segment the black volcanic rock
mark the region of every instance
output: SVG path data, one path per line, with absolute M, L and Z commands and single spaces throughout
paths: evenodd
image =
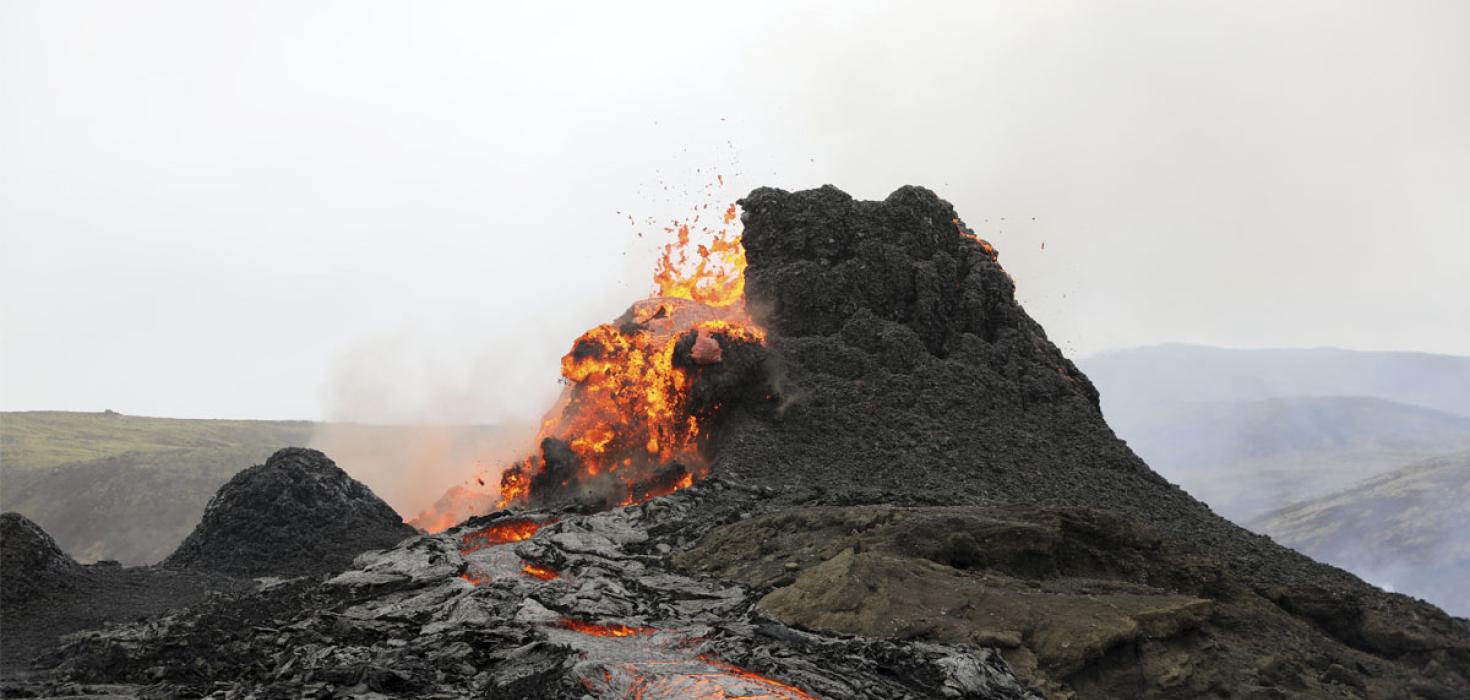
M 15 512 L 0 513 L 0 600 L 6 606 L 28 601 L 60 588 L 68 587 L 81 568 L 73 559 L 63 552 L 51 536 L 29 519 Z
M 1050 504 L 1118 511 L 1137 517 L 1160 531 L 1234 560 L 1251 580 L 1273 585 L 1307 581 L 1362 588 L 1358 579 L 1317 563 L 1228 522 L 1150 469 L 1115 435 L 1103 418 L 1096 389 L 1016 302 L 1013 283 L 990 245 L 970 234 L 952 206 L 927 189 L 904 186 L 882 201 L 859 201 L 830 186 L 796 193 L 762 187 L 742 199 L 748 304 L 768 329 L 769 364 L 778 401 L 731 406 L 714 444 L 713 470 L 799 494 L 816 489 L 835 502 L 907 502 L 947 504 Z
M 1097 390 L 1015 301 L 1014 285 L 991 246 L 970 233 L 951 205 L 924 188 L 903 187 L 882 201 L 858 201 L 831 186 L 798 192 L 759 188 L 742 200 L 748 306 L 768 330 L 768 359 L 776 401 L 732 405 L 719 424 L 712 449 L 713 472 L 773 488 L 786 503 L 1079 507 L 1119 513 L 1143 522 L 1171 545 L 1208 554 L 1227 570 L 1229 587 L 1251 605 L 1267 600 L 1340 645 L 1406 664 L 1402 672 L 1470 692 L 1470 626 L 1425 603 L 1376 589 L 1344 571 L 1323 565 L 1229 522 L 1153 471 L 1116 437 L 1102 417 Z
M 650 503 L 589 514 L 568 511 L 502 512 L 472 519 L 456 530 L 411 538 L 390 549 L 363 554 L 355 568 L 323 582 L 303 579 L 268 583 L 249 596 L 221 598 L 139 623 L 74 635 L 45 663 L 55 674 L 17 682 L 17 694 L 60 695 L 59 689 L 94 683 L 120 684 L 112 692 L 153 697 L 259 697 L 623 698 L 760 697 L 774 700 L 869 699 L 1040 700 L 1018 680 L 996 650 L 967 644 L 944 644 L 820 634 L 774 622 L 754 607 L 756 592 L 711 577 L 680 574 L 670 569 L 667 552 L 686 549 L 714 524 L 761 507 L 765 492 L 715 477 Z M 506 525 L 540 523 L 527 540 L 493 543 L 483 535 Z M 558 572 L 546 578 L 524 574 L 524 563 Z
M 388 505 L 317 450 L 288 447 L 275 453 L 263 464 L 243 470 L 226 483 L 208 504 L 200 524 L 162 564 L 166 568 L 197 570 L 237 576 L 284 576 L 313 575 L 346 569 L 362 551 L 390 547 L 416 532 Z

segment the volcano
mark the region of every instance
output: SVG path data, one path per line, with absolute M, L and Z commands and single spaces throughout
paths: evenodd
M 1307 697 L 1448 698 L 1470 695 L 1470 625 L 1425 603 L 1383 591 L 1234 526 L 1152 471 L 1108 429 L 1093 385 L 1020 307 L 995 247 L 975 234 L 948 203 L 924 188 L 903 187 L 882 201 L 860 201 L 828 187 L 798 192 L 761 188 L 739 201 L 741 234 L 724 229 L 692 258 L 692 274 L 666 249 L 653 296 L 577 340 L 561 365 L 568 387 L 531 450 L 500 482 L 500 508 L 356 557 L 347 570 L 276 581 L 128 625 L 78 634 L 41 657 L 25 691 L 45 692 L 59 684 L 108 684 L 161 694 L 316 696 L 334 693 L 456 697 L 1081 698 Z

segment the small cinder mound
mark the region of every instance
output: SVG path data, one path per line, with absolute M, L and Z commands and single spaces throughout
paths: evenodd
M 272 455 L 264 464 L 245 469 L 224 485 L 210 502 L 199 525 L 163 563 L 164 567 L 214 572 L 237 576 L 286 576 L 313 575 L 343 570 L 363 551 L 389 547 L 415 533 L 390 506 L 319 451 L 300 448 L 286 448 Z
M 16 512 L 0 513 L 0 600 L 7 606 L 33 599 L 49 591 L 67 587 L 80 569 L 79 565 L 60 548 L 52 537 L 34 522 Z

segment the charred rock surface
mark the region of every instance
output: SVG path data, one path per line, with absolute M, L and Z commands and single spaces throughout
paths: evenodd
M 130 620 L 201 601 L 211 591 L 231 588 L 232 582 L 217 577 L 181 572 L 162 571 L 152 567 L 124 568 L 111 561 L 81 566 L 64 553 L 46 531 L 17 513 L 0 513 L 0 674 L 9 675 L 20 671 L 37 655 L 53 648 L 61 634 L 100 627 L 105 623 Z
M 714 472 L 778 488 L 792 504 L 818 498 L 829 504 L 887 503 L 1066 506 L 1115 512 L 1143 522 L 1167 542 L 1211 553 L 1239 584 L 1275 602 L 1318 634 L 1412 669 L 1449 678 L 1459 692 L 1470 692 L 1470 627 L 1426 603 L 1377 590 L 1346 572 L 1321 564 L 1232 524 L 1149 469 L 1108 427 L 1099 411 L 1097 391 L 1014 300 L 1014 286 L 990 245 L 969 234 L 950 204 L 923 188 L 904 187 L 882 201 L 857 201 L 833 187 L 797 192 L 759 188 L 741 201 L 747 257 L 746 290 L 749 306 L 766 328 L 776 402 L 734 405 L 725 415 L 714 446 Z M 1365 629 L 1414 629 L 1396 645 Z
M 29 519 L 17 513 L 7 512 L 0 515 L 0 605 L 9 606 L 20 604 L 49 592 L 70 586 L 73 578 L 81 569 L 80 565 L 64 552 L 50 535 Z
M 387 504 L 316 449 L 288 448 L 276 452 L 264 464 L 244 469 L 223 486 L 207 506 L 201 523 L 162 564 L 166 568 L 219 573 L 234 576 L 301 576 L 339 571 L 349 566 L 356 555 L 366 550 L 391 546 L 416 532 Z
M 218 696 L 306 697 L 372 693 L 409 697 L 681 697 L 860 698 L 1034 698 L 994 650 L 967 644 L 870 639 L 803 630 L 773 620 L 758 609 L 756 590 L 707 576 L 677 572 L 670 566 L 672 552 L 686 548 L 711 528 L 768 507 L 770 493 L 716 478 L 647 504 L 587 515 L 570 511 L 503 513 L 477 518 L 450 532 L 409 539 L 390 549 L 364 553 L 350 570 L 323 582 L 302 579 L 270 583 L 251 593 L 217 600 L 141 623 L 78 635 L 45 663 L 52 675 L 13 685 L 15 691 L 44 693 L 96 683 L 125 684 L 133 692 L 158 695 L 214 694 Z
M 790 508 L 719 527 L 674 560 L 681 568 L 731 579 L 765 592 L 756 609 L 788 624 L 878 638 L 898 638 L 997 646 L 1019 676 L 1055 697 L 1114 698 L 1291 697 L 1454 697 L 1459 687 L 1454 655 L 1407 665 L 1384 659 L 1385 649 L 1369 651 L 1317 631 L 1315 624 L 1244 585 L 1229 567 L 1199 551 L 1170 542 L 1134 518 L 1088 509 L 1059 507 L 981 506 L 928 507 L 850 506 Z M 1434 632 L 1412 620 L 1400 620 L 1399 632 L 1424 644 Z

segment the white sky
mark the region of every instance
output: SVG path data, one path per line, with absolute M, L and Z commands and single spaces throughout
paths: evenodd
M 792 189 L 833 183 L 859 197 L 879 198 L 907 182 L 932 187 L 999 248 L 1029 310 L 1070 355 L 1171 340 L 1240 346 L 1331 346 L 1470 354 L 1470 15 L 1470 2 L 1405 2 L 731 3 L 501 3 L 1 1 L 0 17 L 0 409 L 102 410 L 160 416 L 476 421 L 539 416 L 571 339 L 647 292 L 653 249 L 625 216 L 668 218 L 700 203 L 714 172 L 725 177 L 721 203 L 766 184 Z

